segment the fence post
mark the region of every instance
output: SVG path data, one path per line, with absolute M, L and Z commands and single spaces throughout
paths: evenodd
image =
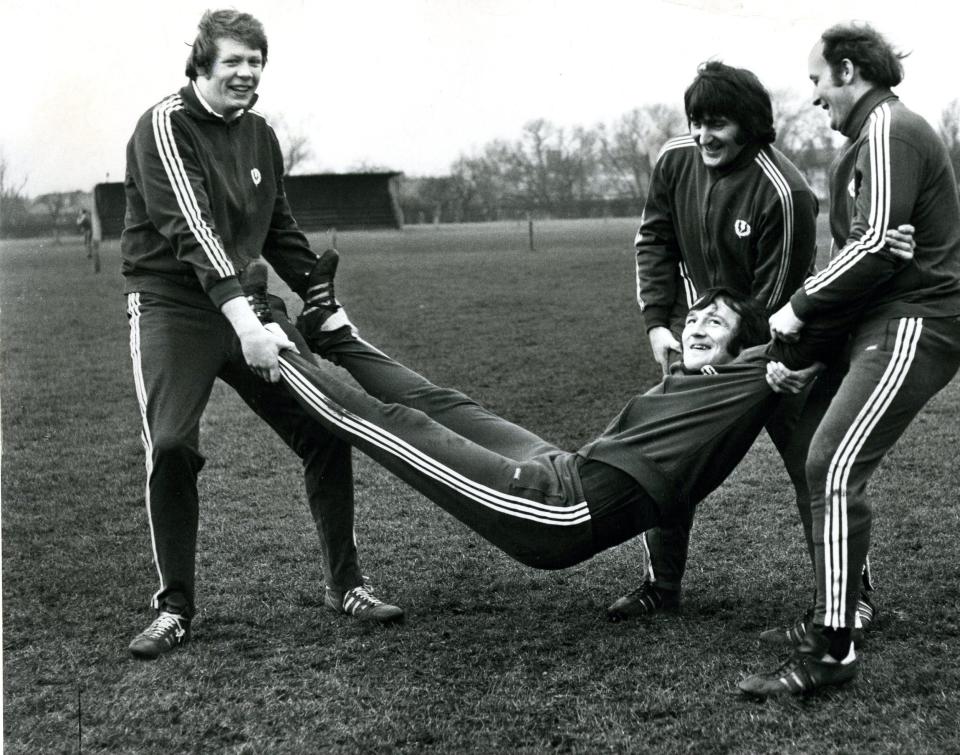
M 529 249 L 531 251 L 535 251 L 534 240 L 534 226 L 532 216 L 529 212 L 527 215 L 528 225 Z

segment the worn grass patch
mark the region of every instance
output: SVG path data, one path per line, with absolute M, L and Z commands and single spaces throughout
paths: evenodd
M 409 610 L 405 626 L 387 629 L 360 625 L 323 610 L 316 537 L 303 495 L 299 461 L 222 385 L 215 390 L 204 421 L 197 621 L 191 646 L 153 664 L 132 661 L 125 646 L 150 618 L 146 603 L 156 586 L 143 507 L 143 458 L 128 353 L 117 245 L 104 245 L 102 274 L 94 276 L 79 244 L 33 241 L 0 246 L 0 344 L 2 348 L 4 744 L 9 753 L 102 752 L 581 752 L 947 752 L 960 750 L 956 694 L 960 686 L 960 561 L 958 557 L 957 380 L 931 403 L 883 465 L 870 487 L 876 513 L 872 562 L 879 581 L 879 619 L 863 651 L 863 674 L 854 686 L 807 700 L 754 704 L 733 694 L 737 678 L 777 661 L 755 641 L 760 629 L 797 615 L 812 586 L 789 484 L 770 442 L 763 438 L 731 480 L 701 506 L 691 554 L 683 612 L 644 623 L 608 624 L 602 609 L 639 579 L 641 549 L 630 543 L 565 572 L 542 573 L 517 565 L 361 456 L 357 460 L 358 539 L 365 566 L 380 592 Z M 636 220 L 538 223 L 536 252 L 527 250 L 526 224 L 513 223 L 338 234 L 343 260 L 337 291 L 367 339 L 441 383 L 450 383 L 562 446 L 574 448 L 598 433 L 629 396 L 656 380 L 634 302 L 631 242 Z

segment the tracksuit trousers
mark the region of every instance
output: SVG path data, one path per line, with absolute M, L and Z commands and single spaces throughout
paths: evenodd
M 195 609 L 195 564 L 199 513 L 197 479 L 205 461 L 199 450 L 200 420 L 217 377 L 227 382 L 303 461 L 305 482 L 310 508 L 320 537 L 324 577 L 331 589 L 346 590 L 363 583 L 354 537 L 353 477 L 350 446 L 315 423 L 283 385 L 265 382 L 247 367 L 237 338 L 227 319 L 219 312 L 191 307 L 165 297 L 144 293 L 128 294 L 131 355 L 135 386 L 140 409 L 147 470 L 146 502 L 152 547 L 160 585 L 152 600 L 152 607 L 192 615 Z M 271 296 L 274 318 L 305 355 L 310 353 L 302 337 L 285 316 L 281 300 Z
M 854 627 L 861 574 L 869 547 L 872 513 L 866 494 L 867 483 L 880 462 L 928 400 L 950 382 L 960 366 L 960 317 L 926 318 L 871 319 L 856 328 L 851 343 L 850 364 L 811 441 L 806 467 L 811 496 L 817 591 L 815 623 L 834 628 Z
M 291 352 L 281 353 L 281 377 L 305 408 L 324 428 L 348 441 L 520 563 L 543 569 L 560 569 L 576 564 L 655 525 L 660 515 L 654 502 L 633 478 L 612 467 L 557 448 L 532 433 L 494 414 L 458 391 L 438 387 L 359 339 L 349 339 L 324 355 L 347 369 L 364 390 L 356 389 L 313 362 Z

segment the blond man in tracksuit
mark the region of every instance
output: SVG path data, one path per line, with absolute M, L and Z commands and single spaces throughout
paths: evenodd
M 263 26 L 249 14 L 230 10 L 205 13 L 188 60 L 186 86 L 148 110 L 138 122 L 127 149 L 125 226 L 121 241 L 132 362 L 147 464 L 146 502 L 151 544 L 160 585 L 151 600 L 157 618 L 129 644 L 133 656 L 150 660 L 187 642 L 195 609 L 194 580 L 198 515 L 197 477 L 205 461 L 199 450 L 199 421 L 217 377 L 225 381 L 302 458 L 309 503 L 320 537 L 326 583 L 325 603 L 335 611 L 378 621 L 398 621 L 404 612 L 373 597 L 360 570 L 355 542 L 351 454 L 349 446 L 313 423 L 279 383 L 278 351 L 304 342 L 286 319 L 265 329 L 243 294 L 240 277 L 250 262 L 264 256 L 281 278 L 313 309 L 327 297 L 323 259 L 316 256 L 292 215 L 283 188 L 283 163 L 276 135 L 261 115 L 251 110 L 268 52 Z
M 805 331 L 807 323 L 855 305 L 864 308 L 864 318 L 851 333 L 850 365 L 812 440 L 806 471 L 812 495 L 817 595 L 814 613 L 784 634 L 799 643 L 790 659 L 774 671 L 742 680 L 741 689 L 758 696 L 806 692 L 853 678 L 859 664 L 850 638 L 855 619 L 859 576 L 869 545 L 872 515 L 866 496 L 867 482 L 879 463 L 928 400 L 949 382 L 960 366 L 960 207 L 954 174 L 943 142 L 925 120 L 906 108 L 889 89 L 903 79 L 899 54 L 869 25 L 842 24 L 827 30 L 812 50 L 808 66 L 814 89 L 814 105 L 828 110 L 831 127 L 848 137 L 830 170 L 831 229 L 837 250 L 827 268 L 810 278 L 770 320 L 771 334 L 790 342 Z M 912 261 L 904 266 L 879 253 L 886 230 L 903 222 L 915 227 L 916 250 Z

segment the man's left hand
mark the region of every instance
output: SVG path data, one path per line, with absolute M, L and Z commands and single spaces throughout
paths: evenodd
M 777 340 L 789 343 L 797 342 L 800 332 L 804 326 L 804 322 L 797 317 L 792 307 L 792 304 L 788 302 L 779 310 L 772 315 L 769 319 L 769 324 L 771 337 Z
M 894 257 L 899 259 L 908 261 L 913 259 L 916 247 L 914 238 L 915 228 L 909 224 L 902 224 L 895 229 L 887 229 L 885 236 L 886 245 L 885 249 Z

